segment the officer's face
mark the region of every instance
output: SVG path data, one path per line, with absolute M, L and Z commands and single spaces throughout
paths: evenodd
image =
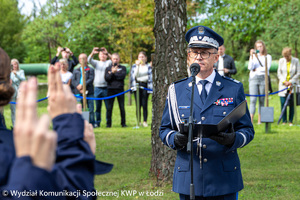
M 218 52 L 217 50 L 213 48 L 209 49 L 205 48 L 191 48 L 188 54 L 188 61 L 190 64 L 194 63 L 198 63 L 200 66 L 200 73 L 197 75 L 199 76 L 202 78 L 204 78 L 200 75 L 204 75 L 205 79 L 207 76 L 205 75 L 209 75 L 212 73 L 213 69 L 213 65 L 217 62 L 219 57 Z M 198 53 L 196 57 L 192 56 L 191 57 L 193 51 Z M 204 58 L 199 54 L 205 55 L 209 54 L 209 56 L 208 58 Z

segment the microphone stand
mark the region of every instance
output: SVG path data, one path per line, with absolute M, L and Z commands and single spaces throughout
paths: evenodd
M 195 76 L 196 75 L 192 76 L 192 89 L 191 100 L 190 113 L 188 125 L 189 125 L 188 139 L 187 148 L 187 152 L 191 153 L 190 154 L 191 177 L 190 192 L 190 200 L 195 200 L 195 193 L 193 175 L 193 131 L 194 127 L 193 110 L 194 93 L 195 81 Z

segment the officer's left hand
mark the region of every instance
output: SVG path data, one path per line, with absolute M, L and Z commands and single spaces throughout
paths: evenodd
M 236 134 L 235 132 L 230 132 L 228 133 L 224 132 L 220 132 L 216 135 L 214 135 L 209 138 L 213 140 L 214 140 L 219 143 L 219 144 L 224 145 L 228 147 L 231 147 L 233 144 L 235 140 Z

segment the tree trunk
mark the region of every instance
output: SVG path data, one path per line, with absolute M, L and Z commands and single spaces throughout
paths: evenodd
M 187 20 L 186 5 L 186 0 L 155 0 L 155 15 L 154 34 L 156 39 L 155 42 L 155 54 L 153 64 L 153 94 L 152 103 L 153 107 L 152 130 L 152 158 L 150 171 L 157 177 L 158 182 L 172 180 L 174 164 L 176 155 L 176 151 L 164 146 L 159 136 L 159 129 L 167 95 L 168 87 L 174 81 L 179 80 L 187 76 L 186 53 L 186 42 L 184 36 L 185 36 Z

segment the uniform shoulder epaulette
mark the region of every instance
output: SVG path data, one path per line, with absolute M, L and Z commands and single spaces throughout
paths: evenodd
M 236 83 L 240 83 L 241 82 L 237 80 L 226 76 L 221 76 L 224 78 L 228 80 L 232 81 Z
M 174 84 L 184 81 L 188 79 L 188 77 L 174 82 L 172 83 Z

